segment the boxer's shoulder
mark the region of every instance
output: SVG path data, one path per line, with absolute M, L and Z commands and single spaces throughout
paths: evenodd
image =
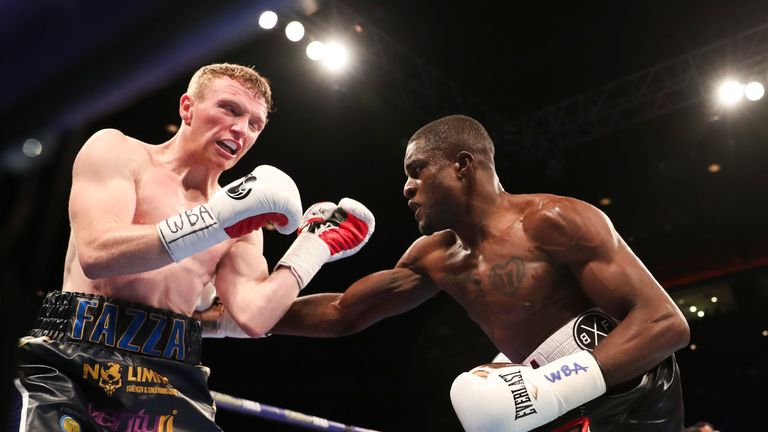
M 574 198 L 552 195 L 542 195 L 537 198 L 536 203 L 527 210 L 523 217 L 523 229 L 531 240 L 543 247 L 561 248 L 565 245 L 573 245 L 574 241 L 601 236 L 607 232 L 603 230 L 611 225 L 605 214 L 597 208 L 587 202 Z
M 448 251 L 453 247 L 461 243 L 458 237 L 452 230 L 445 230 L 429 235 L 422 236 L 412 243 L 403 256 L 398 264 L 399 267 L 409 267 L 413 268 L 426 267 L 430 267 L 435 260 L 439 261 L 444 259 Z
M 76 161 L 76 165 L 86 163 L 93 163 L 97 162 L 106 163 L 111 160 L 123 165 L 134 163 L 148 163 L 150 159 L 150 146 L 147 144 L 129 136 L 116 129 L 103 129 L 96 132 L 87 140 L 78 153 Z

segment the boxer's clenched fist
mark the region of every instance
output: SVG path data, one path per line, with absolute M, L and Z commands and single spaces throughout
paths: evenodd
M 289 176 L 277 168 L 267 165 L 261 165 L 244 177 L 229 184 L 216 192 L 208 202 L 169 218 L 157 224 L 157 229 L 161 240 L 171 257 L 177 262 L 227 239 L 240 237 L 268 224 L 273 224 L 278 232 L 288 234 L 296 230 L 299 224 L 302 206 L 297 186 Z
M 375 225 L 375 219 L 372 213 L 361 203 L 350 198 L 343 198 L 338 205 L 330 202 L 323 202 L 315 204 L 306 210 L 303 216 L 297 239 L 279 262 L 279 266 L 290 267 L 297 279 L 301 288 L 305 287 L 324 263 L 334 261 L 354 254 L 364 246 L 374 231 Z

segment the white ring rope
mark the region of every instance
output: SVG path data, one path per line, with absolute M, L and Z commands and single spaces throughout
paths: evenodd
M 218 392 L 210 391 L 218 408 L 255 416 L 271 420 L 295 425 L 314 430 L 346 432 L 378 432 L 374 430 L 344 424 L 290 410 L 268 405 Z

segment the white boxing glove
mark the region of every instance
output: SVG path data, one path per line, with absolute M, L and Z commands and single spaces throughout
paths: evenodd
M 481 366 L 460 375 L 454 380 L 450 394 L 454 409 L 462 425 L 467 432 L 493 431 L 497 432 L 526 432 L 548 423 L 569 411 L 605 393 L 606 385 L 598 363 L 589 351 L 580 351 L 535 369 L 527 366 L 517 365 L 496 368 Z
M 493 358 L 492 363 L 512 363 L 510 359 L 503 353 L 500 352 Z
M 248 334 L 240 328 L 226 309 L 219 302 L 214 283 L 208 283 L 202 291 L 195 308 L 198 313 L 203 312 L 215 306 L 220 308 L 212 315 L 216 318 L 212 319 L 210 315 L 206 318 L 205 314 L 201 314 L 197 317 L 201 320 L 202 328 L 202 337 L 207 338 L 222 338 L 226 337 L 243 338 L 251 338 Z
M 208 282 L 203 288 L 197 302 L 195 307 L 195 311 L 201 312 L 208 309 L 212 307 L 218 296 L 215 287 L 214 283 Z
M 242 178 L 233 182 L 216 192 L 208 202 L 171 217 L 157 224 L 157 231 L 162 242 L 172 259 L 177 262 L 223 241 L 242 236 L 269 224 L 274 224 L 277 231 L 284 234 L 289 234 L 295 231 L 299 225 L 302 206 L 297 186 L 289 176 L 277 168 L 267 165 L 261 165 Z
M 364 246 L 374 231 L 375 225 L 375 219 L 372 213 L 362 204 L 350 198 L 343 198 L 338 205 L 330 202 L 323 202 L 312 205 L 303 215 L 297 238 L 279 262 L 278 266 L 290 267 L 302 290 L 306 286 L 324 263 L 334 261 L 354 254 Z
M 204 321 L 202 323 L 203 330 L 202 335 L 205 338 L 222 338 L 226 337 L 241 338 L 251 338 L 251 336 L 241 329 L 226 309 L 218 320 Z M 269 335 L 264 335 L 265 337 Z

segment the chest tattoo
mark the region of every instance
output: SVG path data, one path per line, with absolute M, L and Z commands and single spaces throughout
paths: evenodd
M 522 259 L 515 257 L 511 257 L 503 264 L 497 264 L 491 267 L 488 277 L 491 288 L 504 295 L 510 296 L 514 294 L 521 285 L 524 275 L 525 267 Z

